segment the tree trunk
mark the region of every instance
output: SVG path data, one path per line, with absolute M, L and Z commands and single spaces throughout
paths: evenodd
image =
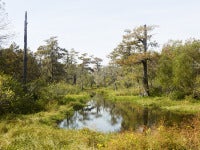
M 142 62 L 143 66 L 143 83 L 144 91 L 144 95 L 149 96 L 150 93 L 149 92 L 148 78 L 147 65 L 147 60 L 143 60 Z
M 27 81 L 27 12 L 25 12 L 25 16 L 24 27 L 24 48 L 23 63 L 23 77 L 24 89 Z
M 84 88 L 83 84 L 83 81 L 81 81 L 81 90 L 82 92 Z
M 117 89 L 117 85 L 115 81 L 114 84 L 114 90 L 117 91 L 118 87 Z
M 73 85 L 76 85 L 77 77 L 76 79 L 76 74 L 74 74 L 73 77 Z
M 144 91 L 144 95 L 149 96 L 150 93 L 149 92 L 148 78 L 148 74 L 147 69 L 148 71 L 147 59 L 145 59 L 142 61 L 143 67 L 143 83 Z M 147 51 L 147 32 L 146 25 L 144 25 L 144 37 L 143 41 L 144 49 L 144 53 L 148 52 Z

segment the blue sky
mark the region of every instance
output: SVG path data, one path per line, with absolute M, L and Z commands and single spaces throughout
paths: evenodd
M 105 59 L 104 63 L 105 65 L 108 61 L 106 57 L 117 45 L 121 40 L 125 29 L 132 29 L 137 26 L 146 24 L 149 25 L 157 25 L 160 27 L 154 30 L 154 37 L 161 46 L 170 39 L 175 39 L 184 40 L 190 38 L 200 38 L 200 22 L 199 18 L 200 12 L 200 0 L 118 0 L 40 0 L 3 0 L 6 4 L 6 11 L 11 22 L 10 29 L 15 32 L 15 38 L 11 39 L 22 47 L 23 47 L 23 35 L 24 13 L 27 9 L 28 13 L 28 46 L 32 51 L 36 51 L 39 46 L 44 44 L 44 40 L 49 38 L 52 36 L 58 36 L 59 44 L 62 47 L 69 49 L 73 48 L 81 53 L 87 52 L 92 55 Z

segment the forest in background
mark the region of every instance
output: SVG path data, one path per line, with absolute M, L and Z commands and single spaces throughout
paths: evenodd
M 1 48 L 0 53 L 0 63 L 1 81 L 0 83 L 1 91 L 0 95 L 1 103 L 0 107 L 2 112 L 18 112 L 19 110 L 24 112 L 33 110 L 28 107 L 33 107 L 41 98 L 41 92 L 50 87 L 55 86 L 65 93 L 59 93 L 63 95 L 67 94 L 63 88 L 72 87 L 80 91 L 91 89 L 103 88 L 107 88 L 115 90 L 126 89 L 129 91 L 128 95 L 155 96 L 167 96 L 173 99 L 183 99 L 188 96 L 198 100 L 200 96 L 200 78 L 199 74 L 200 68 L 200 40 L 195 39 L 191 39 L 184 42 L 171 40 L 163 46 L 160 52 L 154 50 L 157 45 L 156 41 L 151 41 L 154 26 L 145 26 L 147 25 L 137 27 L 132 30 L 127 30 L 120 43 L 109 55 L 110 61 L 109 65 L 105 66 L 101 66 L 103 59 L 87 54 L 88 53 L 81 54 L 77 51 L 73 49 L 69 50 L 60 47 L 56 37 L 50 37 L 50 39 L 46 40 L 44 45 L 39 46 L 36 52 L 28 50 L 27 75 L 27 87 L 25 92 L 23 86 L 23 50 L 18 47 L 15 43 L 11 44 L 8 48 Z M 23 109 L 19 108 L 14 107 L 23 107 Z

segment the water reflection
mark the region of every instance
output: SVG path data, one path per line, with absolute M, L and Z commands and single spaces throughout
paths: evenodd
M 183 118 L 191 118 L 191 116 L 174 114 L 168 111 L 162 111 L 158 108 L 154 108 L 142 107 L 137 106 L 132 103 L 128 102 L 113 102 L 104 100 L 101 96 L 96 96 L 95 98 L 87 103 L 87 106 L 82 109 L 83 110 L 76 111 L 72 117 L 68 117 L 59 124 L 60 128 L 75 129 L 88 128 L 94 130 L 104 132 L 116 132 L 128 130 L 132 130 L 141 132 L 147 127 L 152 127 L 158 124 L 162 121 L 165 125 L 171 125 L 175 123 L 179 123 L 185 119 Z
M 87 128 L 92 129 L 97 131 L 106 132 L 116 132 L 120 130 L 121 128 L 122 116 L 117 114 L 112 113 L 113 111 L 113 107 L 108 107 L 105 102 L 101 101 L 91 100 L 91 101 L 87 103 L 87 107 L 84 107 L 82 110 L 76 111 L 72 117 L 64 120 L 60 123 L 60 127 L 63 128 L 72 129 L 76 129 Z

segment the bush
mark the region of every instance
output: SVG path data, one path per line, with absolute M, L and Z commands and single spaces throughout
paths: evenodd
M 26 114 L 31 113 L 37 112 L 41 110 L 42 110 L 41 104 L 40 106 L 39 103 L 33 99 L 35 98 L 31 97 L 33 96 L 29 94 L 25 94 L 25 95 L 21 97 L 16 101 L 15 102 L 12 107 L 14 113 Z
M 23 90 L 19 83 L 13 79 L 9 76 L 3 75 L 5 74 L 0 74 L 0 113 L 2 114 L 10 112 L 14 111 L 13 110 L 12 108 L 14 107 L 16 103 L 20 98 L 23 94 Z
M 23 85 L 18 82 L 11 77 L 3 74 L 0 74 L 0 114 L 13 113 L 24 113 L 22 114 L 31 113 L 37 111 L 41 108 L 39 106 L 37 103 L 33 98 L 33 97 L 29 92 L 25 93 L 23 89 Z
M 40 92 L 38 93 L 39 95 L 39 99 L 48 100 L 58 100 L 62 99 L 65 95 L 70 94 L 76 94 L 80 93 L 80 91 L 77 87 L 67 84 L 63 82 L 58 82 L 60 83 L 53 83 L 48 85 L 48 86 L 41 88 Z
M 174 91 L 169 94 L 170 99 L 175 100 L 177 100 L 184 99 L 184 98 L 186 95 L 184 92 L 180 91 Z
M 153 96 L 162 96 L 162 88 L 160 87 L 151 87 L 150 90 L 150 95 Z
M 63 98 L 58 101 L 59 103 L 59 104 L 63 105 L 67 104 L 71 102 L 76 102 L 77 101 L 83 103 L 87 101 L 90 97 L 88 94 L 84 94 L 80 95 L 67 95 L 63 97 Z

